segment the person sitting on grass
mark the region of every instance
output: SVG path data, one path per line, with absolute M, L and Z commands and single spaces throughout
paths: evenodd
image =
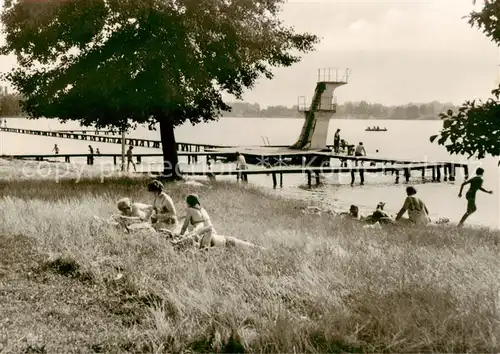
M 120 217 L 126 219 L 130 220 L 143 221 L 149 221 L 150 218 L 153 211 L 153 206 L 148 204 L 138 203 L 132 203 L 129 198 L 123 198 L 118 201 L 117 206 L 118 209 L 121 213 Z
M 94 219 L 105 222 L 110 225 L 115 226 L 119 229 L 123 227 L 126 231 L 130 231 L 133 229 L 145 229 L 143 228 L 151 229 L 149 221 L 153 208 L 151 205 L 140 203 L 132 203 L 129 198 L 122 198 L 117 203 L 117 207 L 120 212 L 120 214 L 113 215 L 106 220 L 98 216 L 94 216 Z
M 168 194 L 164 192 L 164 187 L 162 183 L 156 180 L 154 180 L 148 184 L 148 191 L 154 194 L 155 198 L 153 204 L 153 212 L 151 216 L 151 221 L 155 228 L 162 228 L 173 229 L 178 223 L 175 206 L 172 199 Z
M 395 220 L 401 222 L 407 223 L 412 225 L 421 226 L 426 226 L 429 222 L 429 212 L 425 204 L 421 199 L 416 196 L 417 190 L 412 186 L 408 186 L 406 189 L 407 197 L 405 200 L 404 204 L 398 213 Z M 406 211 L 408 211 L 409 219 L 401 219 Z
M 117 202 L 117 207 L 120 213 L 114 220 L 118 220 L 119 224 L 125 227 L 127 231 L 137 228 L 151 228 L 149 223 L 151 215 L 153 211 L 153 206 L 151 205 L 140 203 L 132 203 L 129 198 L 122 198 Z
M 385 203 L 383 202 L 379 202 L 377 206 L 375 211 L 370 215 L 365 218 L 362 219 L 362 221 L 373 224 L 379 223 L 382 224 L 393 224 L 394 222 L 390 217 L 383 209 L 384 209 Z
M 174 244 L 183 242 L 182 236 L 183 237 L 189 225 L 194 227 L 190 234 L 187 237 L 199 243 L 199 249 L 207 249 L 211 247 L 240 246 L 259 247 L 251 243 L 229 236 L 217 235 L 207 212 L 201 205 L 198 196 L 194 194 L 186 196 L 186 201 L 187 207 L 185 219 L 179 235 L 178 236 L 182 238 L 174 243 Z
M 355 220 L 360 220 L 359 209 L 356 205 L 351 205 L 349 211 L 350 212 L 343 212 L 339 214 L 342 217 L 348 217 Z

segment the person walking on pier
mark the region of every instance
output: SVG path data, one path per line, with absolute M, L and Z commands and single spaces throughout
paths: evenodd
M 493 191 L 488 191 L 482 188 L 483 180 L 484 169 L 480 168 L 476 168 L 476 176 L 461 184 L 461 185 L 458 197 L 461 198 L 462 196 L 463 188 L 468 184 L 470 184 L 470 187 L 465 196 L 467 201 L 467 208 L 466 212 L 462 217 L 457 226 L 462 227 L 467 218 L 477 210 L 476 203 L 476 194 L 479 190 L 492 195 Z
M 57 144 L 55 144 L 53 149 L 52 152 L 54 152 L 57 156 L 59 153 L 59 148 Z
M 91 145 L 88 145 L 89 151 L 89 155 L 87 157 L 87 164 L 89 165 L 93 165 L 94 163 L 94 155 L 93 157 L 94 151 Z
M 136 166 L 134 162 L 133 161 L 133 146 L 131 145 L 127 151 L 127 173 L 129 170 L 130 164 L 132 164 L 134 168 L 135 173 L 136 171 Z
M 342 130 L 338 129 L 337 129 L 334 136 L 334 141 L 333 145 L 334 153 L 336 153 L 338 154 L 340 150 L 340 131 Z
M 239 170 L 244 170 L 248 169 L 245 157 L 238 152 L 236 152 L 236 169 Z M 248 178 L 246 174 L 247 173 L 241 173 L 241 180 L 244 182 L 248 182 Z M 240 178 L 240 174 L 239 173 L 237 177 L 238 179 Z

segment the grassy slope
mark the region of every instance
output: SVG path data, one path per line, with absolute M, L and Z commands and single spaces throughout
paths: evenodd
M 92 216 L 114 212 L 114 202 L 123 195 L 146 201 L 151 199 L 145 191 L 146 180 L 123 180 L 89 181 L 59 183 L 37 180 L 0 182 L 0 306 L 0 348 L 8 352 L 102 352 L 113 353 L 136 352 L 225 351 L 306 352 L 360 351 L 369 352 L 394 351 L 480 352 L 498 350 L 499 315 L 497 307 L 499 279 L 498 232 L 431 228 L 423 230 L 398 229 L 389 231 L 362 228 L 346 221 L 334 220 L 331 216 L 303 215 L 298 202 L 279 200 L 253 189 L 224 184 L 196 187 L 180 184 L 166 187 L 181 211 L 184 207 L 182 201 L 186 194 L 197 191 L 220 232 L 267 246 L 269 250 L 224 250 L 173 252 L 167 241 L 145 234 L 123 235 L 93 221 Z

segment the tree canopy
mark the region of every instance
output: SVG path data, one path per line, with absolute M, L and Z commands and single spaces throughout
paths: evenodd
M 486 101 L 476 100 L 471 100 L 467 101 L 456 111 L 449 110 L 439 116 L 443 119 L 443 127 L 439 134 L 431 136 L 431 142 L 437 141 L 438 144 L 445 146 L 448 151 L 453 154 L 468 155 L 468 158 L 476 155 L 479 159 L 483 158 L 488 154 L 492 156 L 500 156 L 500 91 L 498 88 L 492 91 L 492 97 Z M 500 7 L 497 1 L 486 0 L 484 6 L 481 11 L 474 11 L 468 17 L 468 21 L 471 26 L 475 26 L 481 29 L 485 35 L 498 45 L 500 42 Z
M 1 54 L 16 54 L 19 66 L 5 76 L 24 98 L 23 107 L 29 116 L 34 118 L 43 117 L 80 121 L 83 125 L 94 125 L 98 127 L 119 127 L 129 122 L 144 123 L 160 122 L 160 130 L 170 130 L 167 135 L 162 134 L 163 149 L 166 156 L 166 140 L 174 140 L 173 127 L 188 121 L 194 124 L 216 119 L 221 111 L 231 109 L 221 98 L 224 91 L 240 99 L 245 88 L 252 88 L 259 77 L 273 78 L 272 67 L 289 66 L 300 60 L 300 53 L 312 51 L 319 38 L 312 34 L 296 32 L 282 23 L 278 16 L 284 0 L 58 0 L 51 1 L 6 0 L 2 16 L 6 38 Z M 171 159 L 178 161 L 172 145 L 168 148 Z

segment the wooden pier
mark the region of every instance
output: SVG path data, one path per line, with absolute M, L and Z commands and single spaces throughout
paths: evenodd
M 0 155 L 0 158 L 11 159 L 32 159 L 38 161 L 44 161 L 57 158 L 64 158 L 64 163 L 71 163 L 71 158 L 87 158 L 87 164 L 91 164 L 92 159 L 88 159 L 91 155 L 93 159 L 104 158 L 113 158 L 114 165 L 117 165 L 122 156 L 121 154 L 112 154 L 104 153 L 90 155 L 91 154 L 33 154 L 11 155 Z M 214 158 L 226 158 L 235 154 L 231 153 L 219 153 L 214 155 L 214 153 L 205 151 L 199 152 L 177 152 L 178 156 L 188 157 L 188 164 L 194 163 L 198 163 L 198 157 L 206 157 L 208 164 L 208 160 Z M 142 153 L 138 154 L 134 153 L 133 156 L 136 160 L 137 164 L 141 164 L 143 158 L 152 157 L 163 157 L 163 154 L 159 153 Z
M 278 176 L 280 181 L 279 186 L 283 187 L 283 174 L 303 174 L 307 176 L 308 185 L 312 186 L 313 175 L 315 176 L 316 184 L 320 184 L 320 175 L 327 173 L 332 174 L 343 174 L 350 173 L 352 185 L 355 181 L 356 174 L 358 174 L 362 185 L 364 182 L 366 173 L 381 173 L 395 175 L 395 183 L 399 183 L 401 173 L 408 183 L 411 176 L 411 171 L 420 171 L 422 179 L 426 179 L 426 171 L 431 170 L 432 174 L 431 180 L 435 182 L 448 181 L 455 181 L 457 168 L 463 168 L 465 178 L 468 179 L 468 164 L 449 162 L 426 162 L 410 160 L 385 159 L 381 158 L 347 156 L 318 151 L 284 151 L 258 155 L 263 151 L 250 153 L 242 151 L 249 159 L 259 157 L 261 169 L 234 170 L 224 171 L 211 171 L 209 159 L 225 159 L 229 161 L 234 160 L 234 151 L 226 149 L 222 151 L 184 152 L 179 152 L 177 156 L 188 156 L 188 163 L 197 162 L 198 157 L 204 156 L 207 161 L 208 171 L 185 171 L 181 174 L 196 176 L 206 176 L 210 178 L 220 175 L 234 175 L 245 180 L 250 175 L 266 174 L 272 176 L 274 189 L 278 184 Z M 123 155 L 119 154 L 47 154 L 43 155 L 37 154 L 29 155 L 2 155 L 1 158 L 34 159 L 38 161 L 64 157 L 65 161 L 69 163 L 71 158 L 87 158 L 87 164 L 92 164 L 95 158 L 112 158 L 116 166 Z M 133 154 L 138 164 L 142 164 L 142 159 L 148 157 L 163 157 L 161 153 L 152 153 L 148 154 Z M 287 159 L 300 159 L 302 163 L 297 166 L 286 166 Z M 273 165 L 263 162 L 267 159 L 276 159 L 280 165 Z M 332 166 L 331 159 L 337 159 L 341 162 L 340 166 Z M 355 162 L 354 166 L 348 167 L 343 163 L 347 160 Z M 383 166 L 373 166 L 372 163 L 381 163 Z M 370 162 L 370 166 L 362 166 L 365 162 Z M 89 160 L 89 156 L 94 157 Z
M 191 176 L 205 176 L 210 179 L 214 179 L 218 176 L 236 176 L 237 180 L 241 179 L 243 180 L 250 175 L 271 175 L 273 188 L 283 187 L 283 175 L 288 174 L 305 174 L 307 179 L 307 183 L 310 188 L 313 184 L 313 175 L 317 186 L 319 185 L 321 175 L 328 174 L 351 174 L 351 182 L 354 182 L 356 172 L 359 174 L 363 183 L 365 173 L 386 173 L 390 172 L 395 174 L 395 183 L 398 184 L 400 180 L 400 173 L 402 173 L 407 184 L 411 176 L 411 171 L 420 171 L 423 180 L 426 180 L 426 171 L 432 170 L 430 181 L 434 182 L 449 181 L 455 181 L 457 167 L 464 169 L 465 179 L 468 179 L 468 165 L 448 162 L 438 162 L 436 163 L 404 164 L 376 167 L 321 167 L 289 168 L 285 167 L 249 170 L 211 171 L 183 171 L 181 174 Z M 161 178 L 162 172 L 152 173 Z M 443 175 L 440 173 L 443 168 Z
M 42 130 L 37 130 L 20 128 L 0 127 L 0 131 L 11 133 L 34 135 L 46 137 L 52 137 L 62 139 L 70 139 L 104 143 L 121 144 L 122 140 L 121 136 L 90 134 L 85 133 L 87 132 L 76 132 L 76 130 L 60 131 L 56 130 L 52 131 Z M 161 140 L 135 138 L 129 137 L 125 139 L 125 144 L 129 146 L 161 149 Z M 177 150 L 185 152 L 200 152 L 205 150 L 203 149 L 211 149 L 231 146 L 218 146 L 203 144 L 177 142 Z

